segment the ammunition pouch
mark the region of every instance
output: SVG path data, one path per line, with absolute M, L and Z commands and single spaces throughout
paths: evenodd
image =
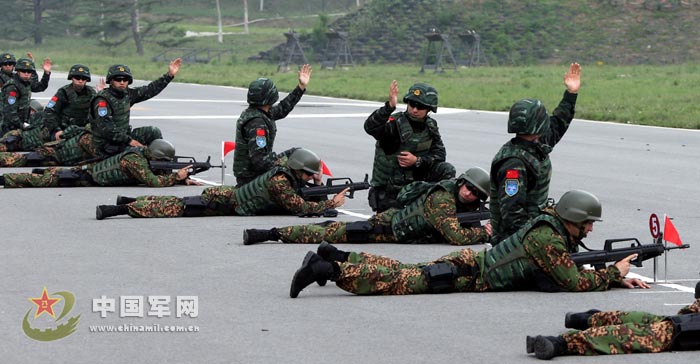
M 87 181 L 91 178 L 88 173 L 82 170 L 78 171 L 71 169 L 60 169 L 57 174 L 59 187 L 75 187 L 81 185 L 81 182 Z
M 103 148 L 103 152 L 108 155 L 115 155 L 120 153 L 124 151 L 128 145 L 127 145 L 106 144 Z
M 674 332 L 672 342 L 672 350 L 700 350 L 700 313 L 693 313 L 691 314 L 683 314 L 669 317 L 674 326 Z
M 355 222 L 350 222 L 346 224 L 346 232 L 348 243 L 369 243 L 369 235 L 373 229 L 372 225 L 367 221 L 357 221 Z
M 398 195 L 398 190 L 394 192 L 388 192 L 385 188 L 379 187 L 370 187 L 368 194 L 368 201 L 370 206 L 373 211 L 380 212 L 384 211 L 392 207 L 401 208 L 396 200 Z
M 40 166 L 44 165 L 44 164 L 48 159 L 47 157 L 39 153 L 35 152 L 30 152 L 24 155 L 24 156 L 26 160 L 26 166 L 31 167 Z
M 449 293 L 454 291 L 454 280 L 457 276 L 455 267 L 451 264 L 442 262 L 440 263 L 431 264 L 422 268 L 424 274 L 427 280 L 430 292 L 438 294 L 443 293 Z
M 20 151 L 22 148 L 22 137 L 20 136 L 14 135 L 10 135 L 8 136 L 0 139 L 0 143 L 5 144 L 7 149 L 7 151 L 11 152 L 16 151 Z
M 183 197 L 184 205 L 183 217 L 197 217 L 204 216 L 204 212 L 209 208 L 209 204 L 204 202 L 200 196 L 187 196 Z

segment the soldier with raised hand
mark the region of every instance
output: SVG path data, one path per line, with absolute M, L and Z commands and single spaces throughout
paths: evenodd
M 169 63 L 168 72 L 156 80 L 144 86 L 131 88 L 133 77 L 129 67 L 122 64 L 112 65 L 108 70 L 106 81 L 109 87 L 97 93 L 91 100 L 89 119 L 93 134 L 93 146 L 99 157 L 105 157 L 119 153 L 129 147 L 141 147 L 150 144 L 153 140 L 163 138 L 160 129 L 154 126 L 140 127 L 132 130 L 130 123 L 130 109 L 132 105 L 145 101 L 157 95 L 172 81 L 179 70 L 182 60 L 178 58 Z
M 275 165 L 280 157 L 288 157 L 296 148 L 291 149 L 279 154 L 272 151 L 277 132 L 276 121 L 284 118 L 292 111 L 303 95 L 310 80 L 312 71 L 310 65 L 304 63 L 298 74 L 298 85 L 278 105 L 274 105 L 279 98 L 279 93 L 273 81 L 267 78 L 259 78 L 251 82 L 248 89 L 247 98 L 248 107 L 240 116 L 236 124 L 236 132 L 233 169 L 237 187 L 244 185 L 270 169 Z
M 134 198 L 119 196 L 116 205 L 105 205 L 97 206 L 96 216 L 98 220 L 113 216 L 126 215 L 133 217 L 188 217 L 211 216 L 251 216 L 276 214 L 319 215 L 329 209 L 344 205 L 346 189 L 335 195 L 332 199 L 316 202 L 306 200 L 300 196 L 300 189 L 305 187 L 307 181 L 317 179 L 313 177 L 320 173 L 321 162 L 318 156 L 310 150 L 299 148 L 290 155 L 286 164 L 274 167 L 247 184 L 238 187 L 230 186 L 207 187 L 199 196 L 190 196 L 182 198 L 174 196 L 141 196 Z
M 93 87 L 87 84 L 91 79 L 91 75 L 88 67 L 81 64 L 75 64 L 70 69 L 67 78 L 71 82 L 59 89 L 46 105 L 44 122 L 51 136 L 52 141 L 61 139 L 61 135 L 68 127 L 72 126 L 85 127 L 89 122 L 88 117 L 90 110 L 90 102 L 97 92 Z
M 584 312 L 565 314 L 565 327 L 572 330 L 557 336 L 526 336 L 526 353 L 534 353 L 538 359 L 549 360 L 556 356 L 579 355 L 650 353 L 677 351 L 700 350 L 700 281 L 695 286 L 695 302 L 680 309 L 675 316 L 658 315 L 640 311 L 611 311 L 603 312 L 594 309 Z
M 396 295 L 438 293 L 529 290 L 540 291 L 567 291 L 572 292 L 603 291 L 613 287 L 634 287 L 649 288 L 648 284 L 638 279 L 626 279 L 631 260 L 638 255 L 633 254 L 609 267 L 597 270 L 589 270 L 577 267 L 569 254 L 578 250 L 578 244 L 592 229 L 594 221 L 601 221 L 602 206 L 597 197 L 587 191 L 573 190 L 565 193 L 554 207 L 547 208 L 537 217 L 531 220 L 512 235 L 492 249 L 476 252 L 470 249 L 456 251 L 431 262 L 415 264 L 406 264 L 394 259 L 367 253 L 345 252 L 325 242 L 320 245 L 316 253 L 308 252 L 293 278 L 289 294 L 293 299 L 306 287 L 315 282 L 334 281 L 339 288 L 360 295 Z
M 0 176 L 0 184 L 7 188 L 50 187 L 79 187 L 102 186 L 127 186 L 143 184 L 149 187 L 168 187 L 176 184 L 197 185 L 199 184 L 189 178 L 188 170 L 191 166 L 185 167 L 174 173 L 162 174 L 157 174 L 150 168 L 149 160 L 172 160 L 175 155 L 175 148 L 169 141 L 157 139 L 150 143 L 148 148 L 138 147 L 131 147 L 118 154 L 96 163 L 72 168 L 47 168 L 38 173 L 11 173 Z
M 31 91 L 36 92 L 41 92 L 47 89 L 50 78 L 52 64 L 50 58 L 46 58 L 42 64 L 44 72 L 40 81 L 37 74 L 38 73 L 33 72 L 30 78 Z M 14 55 L 10 53 L 0 54 L 0 88 L 13 76 L 17 61 Z M 31 53 L 27 51 L 27 59 L 33 62 L 34 60 Z
M 399 94 L 397 81 L 393 80 L 390 85 L 389 99 L 384 106 L 373 112 L 365 122 L 364 128 L 367 133 L 376 139 L 371 186 L 369 193 L 369 204 L 373 211 L 381 212 L 393 207 L 399 207 L 396 201 L 399 190 L 404 186 L 415 181 L 425 181 L 434 182 L 455 177 L 456 173 L 454 166 L 446 162 L 446 150 L 442 140 L 436 120 L 429 116 L 429 112 L 437 112 L 438 102 L 438 91 L 433 87 L 424 83 L 417 83 L 411 86 L 403 98 L 403 102 L 407 104 L 406 112 L 395 112 Z
M 558 106 L 550 117 L 541 101 L 536 99 L 522 99 L 513 104 L 510 110 L 508 121 L 508 133 L 513 133 L 517 135 L 501 147 L 494 157 L 491 166 L 491 200 L 490 207 L 493 232 L 492 243 L 496 244 L 516 231 L 534 217 L 538 216 L 547 203 L 552 168 L 549 156 L 554 146 L 561 140 L 574 117 L 577 97 L 580 86 L 581 66 L 577 63 L 572 63 L 564 76 L 565 92 Z
M 15 66 L 16 73 L 6 82 L 2 85 L 2 124 L 0 128 L 0 136 L 12 130 L 23 129 L 26 123 L 28 125 L 30 114 L 30 105 L 32 93 L 32 87 L 31 78 L 35 71 L 35 67 L 34 62 L 27 58 L 20 58 Z
M 489 224 L 477 227 L 461 227 L 456 213 L 479 210 L 480 201 L 486 201 L 490 190 L 488 172 L 478 167 L 468 169 L 456 179 L 445 180 L 435 183 L 415 182 L 406 186 L 399 195 L 399 201 L 402 195 L 411 195 L 415 188 L 418 195 L 408 202 L 400 209 L 393 208 L 372 216 L 368 221 L 346 222 L 331 222 L 316 224 L 289 226 L 267 230 L 259 229 L 245 229 L 243 243 L 248 245 L 269 240 L 280 240 L 285 243 L 295 243 L 318 244 L 324 241 L 332 243 L 404 243 L 470 245 L 488 242 L 491 230 Z

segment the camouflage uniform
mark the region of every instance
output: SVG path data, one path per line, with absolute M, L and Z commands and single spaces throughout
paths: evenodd
M 22 129 L 24 124 L 28 123 L 30 114 L 31 86 L 30 81 L 24 81 L 16 74 L 2 86 L 2 112 L 3 118 L 0 127 L 0 134 L 4 135 L 11 130 Z
M 458 292 L 509 291 L 515 290 L 564 291 L 580 292 L 606 290 L 613 286 L 620 286 L 623 279 L 618 268 L 613 266 L 598 270 L 579 269 L 571 259 L 569 253 L 575 251 L 574 240 L 563 227 L 563 222 L 553 209 L 547 207 L 541 215 L 524 226 L 510 238 L 511 242 L 504 241 L 492 249 L 476 253 L 470 249 L 456 251 L 431 262 L 415 264 L 405 264 L 393 259 L 366 253 L 351 252 L 347 262 L 336 262 L 339 266 L 339 275 L 334 278 L 338 287 L 352 293 L 363 295 L 389 295 Z M 441 272 L 441 279 L 431 278 L 436 270 Z
M 321 214 L 326 210 L 334 207 L 334 202 L 330 200 L 318 202 L 305 201 L 299 194 L 299 190 L 304 182 L 292 177 L 293 172 L 283 167 L 276 167 L 242 187 L 222 186 L 206 188 L 200 196 L 180 198 L 173 196 L 139 196 L 136 201 L 127 204 L 129 217 L 172 217 L 195 216 L 216 216 L 227 215 L 250 216 L 273 213 L 280 214 Z M 253 202 L 253 206 L 247 206 L 241 200 L 244 196 L 241 189 L 254 187 L 259 198 L 248 199 L 249 203 Z M 270 200 L 260 204 L 254 203 L 266 198 Z M 196 208 L 188 201 L 198 201 Z
M 83 127 L 88 124 L 88 116 L 90 109 L 90 101 L 96 93 L 96 89 L 86 84 L 81 91 L 76 91 L 71 83 L 60 88 L 47 104 L 45 111 L 46 114 L 44 123 L 50 135 L 54 136 L 57 132 L 62 131 L 71 125 Z
M 277 131 L 276 121 L 286 117 L 300 100 L 305 91 L 298 86 L 281 101 L 266 113 L 255 106 L 248 107 L 240 116 L 236 125 L 236 147 L 234 151 L 234 163 L 233 170 L 238 187 L 251 181 L 258 176 L 275 166 L 275 161 L 281 156 L 272 151 Z M 291 150 L 284 152 L 285 156 L 290 154 Z
M 162 175 L 156 175 L 150 168 L 144 148 L 131 148 L 126 151 L 100 162 L 70 169 L 56 168 L 47 168 L 41 173 L 12 173 L 3 175 L 5 188 L 39 187 L 77 187 L 100 186 L 124 186 L 144 184 L 149 187 L 169 187 L 181 182 L 177 180 L 177 174 L 173 173 Z M 70 177 L 64 180 L 63 176 Z
M 529 142 L 516 137 L 503 145 L 492 161 L 490 174 L 491 178 L 491 199 L 490 206 L 493 235 L 492 241 L 498 242 L 515 232 L 529 220 L 538 215 L 547 202 L 549 183 L 552 171 L 549 155 L 553 148 L 562 138 L 574 117 L 577 94 L 570 93 L 565 91 L 563 98 L 549 119 L 550 127 L 548 131 L 541 135 L 538 142 Z
M 333 243 L 409 243 L 465 245 L 479 244 L 488 241 L 489 237 L 484 227 L 463 228 L 455 216 L 457 212 L 477 210 L 480 202 L 466 206 L 458 202 L 457 195 L 459 187 L 453 181 L 443 181 L 444 188 L 433 188 L 426 192 L 420 197 L 400 210 L 394 208 L 378 213 L 365 222 L 335 222 L 320 224 L 301 225 L 277 228 L 281 240 L 286 243 L 320 243 L 324 240 Z
M 167 74 L 145 86 L 130 88 L 122 91 L 111 86 L 97 93 L 91 100 L 89 119 L 93 134 L 93 145 L 98 154 L 104 157 L 118 153 L 124 150 L 132 139 L 139 141 L 142 145 L 149 145 L 153 140 L 162 138 L 161 130 L 156 127 L 150 126 L 132 129 L 129 124 L 130 108 L 134 104 L 145 101 L 156 96 L 175 78 Z
M 0 152 L 0 167 L 51 166 L 75 166 L 89 160 L 96 160 L 95 153 L 92 143 L 92 136 L 89 127 L 83 128 L 74 126 L 70 126 L 63 133 L 64 138 L 59 141 L 45 143 L 32 152 L 25 154 L 20 153 Z
M 364 128 L 367 133 L 376 139 L 374 163 L 369 198 L 370 205 L 375 211 L 380 212 L 392 207 L 399 207 L 395 201 L 399 190 L 404 186 L 414 181 L 431 181 L 435 182 L 445 179 L 454 178 L 456 173 L 454 167 L 446 161 L 446 150 L 440 135 L 437 123 L 433 118 L 427 116 L 425 120 L 415 121 L 410 119 L 407 113 L 399 112 L 392 114 L 396 107 L 391 107 L 387 101 L 384 106 L 374 111 L 365 122 Z M 397 156 L 402 151 L 407 151 L 419 157 L 419 161 L 416 165 L 406 168 L 399 167 Z
M 8 132 L 0 138 L 0 152 L 31 151 L 39 147 L 44 143 L 49 141 L 49 135 L 48 131 L 43 125 L 43 119 L 46 114 L 42 111 L 31 113 L 28 122 L 29 126 L 25 129 L 16 129 Z
M 675 350 L 696 350 L 700 348 L 700 344 L 697 340 L 696 332 L 695 348 L 681 347 L 676 340 L 679 332 L 675 329 L 673 319 L 667 316 L 661 316 L 639 311 L 633 312 L 610 311 L 594 313 L 588 321 L 589 328 L 581 331 L 573 330 L 561 335 L 566 343 L 566 351 L 564 355 L 626 354 L 633 353 L 652 353 Z M 700 300 L 696 300 L 694 303 L 681 309 L 677 315 L 698 320 L 700 315 Z

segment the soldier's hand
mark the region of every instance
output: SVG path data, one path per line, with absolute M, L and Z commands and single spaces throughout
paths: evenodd
M 191 169 L 192 167 L 192 165 L 188 165 L 188 166 L 182 168 L 177 171 L 177 173 L 176 180 L 180 181 L 184 181 L 188 180 L 190 167 Z
M 490 221 L 483 225 L 483 227 L 489 237 L 492 236 L 492 227 Z
M 185 184 L 187 185 L 191 185 L 200 186 L 204 184 L 200 182 L 195 180 L 191 179 L 189 177 L 185 179 Z
M 135 147 L 146 147 L 138 141 L 134 139 L 132 139 L 129 143 L 130 146 Z
M 418 158 L 413 154 L 409 152 L 405 151 L 403 151 L 397 156 L 398 162 L 400 166 L 400 167 L 405 168 L 415 165 Z
M 389 105 L 393 108 L 395 108 L 397 104 L 398 100 L 398 92 L 399 92 L 398 88 L 398 84 L 396 80 L 393 80 L 390 85 L 389 100 Z
M 629 288 L 633 288 L 637 287 L 647 289 L 651 287 L 646 283 L 646 282 L 636 278 L 632 278 L 628 279 L 623 279 L 622 283 L 623 287 Z
M 313 179 L 313 183 L 316 185 L 322 185 L 322 174 L 320 173 L 316 173 L 312 175 Z
M 33 61 L 34 61 L 34 59 L 33 54 L 29 51 L 26 52 L 27 58 L 28 58 Z
M 581 68 L 578 63 L 571 63 L 570 67 L 568 71 L 564 76 L 564 82 L 568 92 L 574 94 L 578 93 L 580 86 L 580 80 Z
M 298 79 L 299 85 L 297 86 L 303 90 L 305 90 L 310 80 L 311 74 L 312 73 L 311 66 L 308 64 L 303 64 L 298 74 Z
M 56 132 L 54 136 L 55 138 L 55 140 L 60 140 L 61 138 L 62 133 L 63 135 L 63 131 L 60 131 Z
M 52 63 L 50 57 L 49 59 L 48 57 L 44 59 L 42 66 L 44 73 L 50 74 L 51 72 Z
M 170 62 L 169 67 L 168 75 L 172 77 L 174 77 L 178 72 L 182 62 L 181 58 L 176 58 L 176 59 Z
M 349 190 L 349 188 L 345 188 L 345 189 L 337 194 L 333 197 L 334 207 L 339 207 L 343 205 L 344 205 L 345 199 L 345 195 Z
M 97 84 L 96 85 L 96 89 L 98 92 L 106 88 L 106 83 L 105 78 L 99 78 L 99 80 Z
M 619 269 L 620 273 L 621 276 L 624 277 L 629 273 L 631 261 L 637 257 L 637 254 L 633 254 L 615 263 L 615 266 Z

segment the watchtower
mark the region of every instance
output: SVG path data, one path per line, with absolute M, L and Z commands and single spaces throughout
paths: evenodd
M 445 71 L 441 68 L 444 56 L 448 56 L 447 62 L 451 62 L 455 71 L 457 68 L 457 63 L 454 57 L 447 35 L 441 34 L 437 28 L 431 28 L 428 33 L 424 34 L 425 38 L 428 40 L 428 44 L 425 50 L 424 59 L 420 71 L 422 73 L 426 70 L 434 70 L 436 73 Z
M 353 66 L 352 56 L 350 51 L 347 32 L 339 32 L 331 29 L 326 34 L 328 40 L 325 51 L 325 60 L 321 62 L 321 67 L 324 68 L 333 69 L 338 66 L 345 67 Z
M 462 57 L 460 60 L 460 64 L 465 66 L 470 67 L 478 66 L 481 62 L 485 60 L 483 52 L 480 46 L 480 35 L 474 30 L 467 30 L 466 32 L 458 35 L 462 43 L 463 48 Z
M 305 64 L 309 63 L 299 42 L 298 33 L 292 30 L 288 31 L 290 32 L 283 33 L 287 39 L 285 50 L 279 62 L 277 71 L 285 72 L 289 71 L 289 67 L 293 60 L 297 59 L 297 65 Z

